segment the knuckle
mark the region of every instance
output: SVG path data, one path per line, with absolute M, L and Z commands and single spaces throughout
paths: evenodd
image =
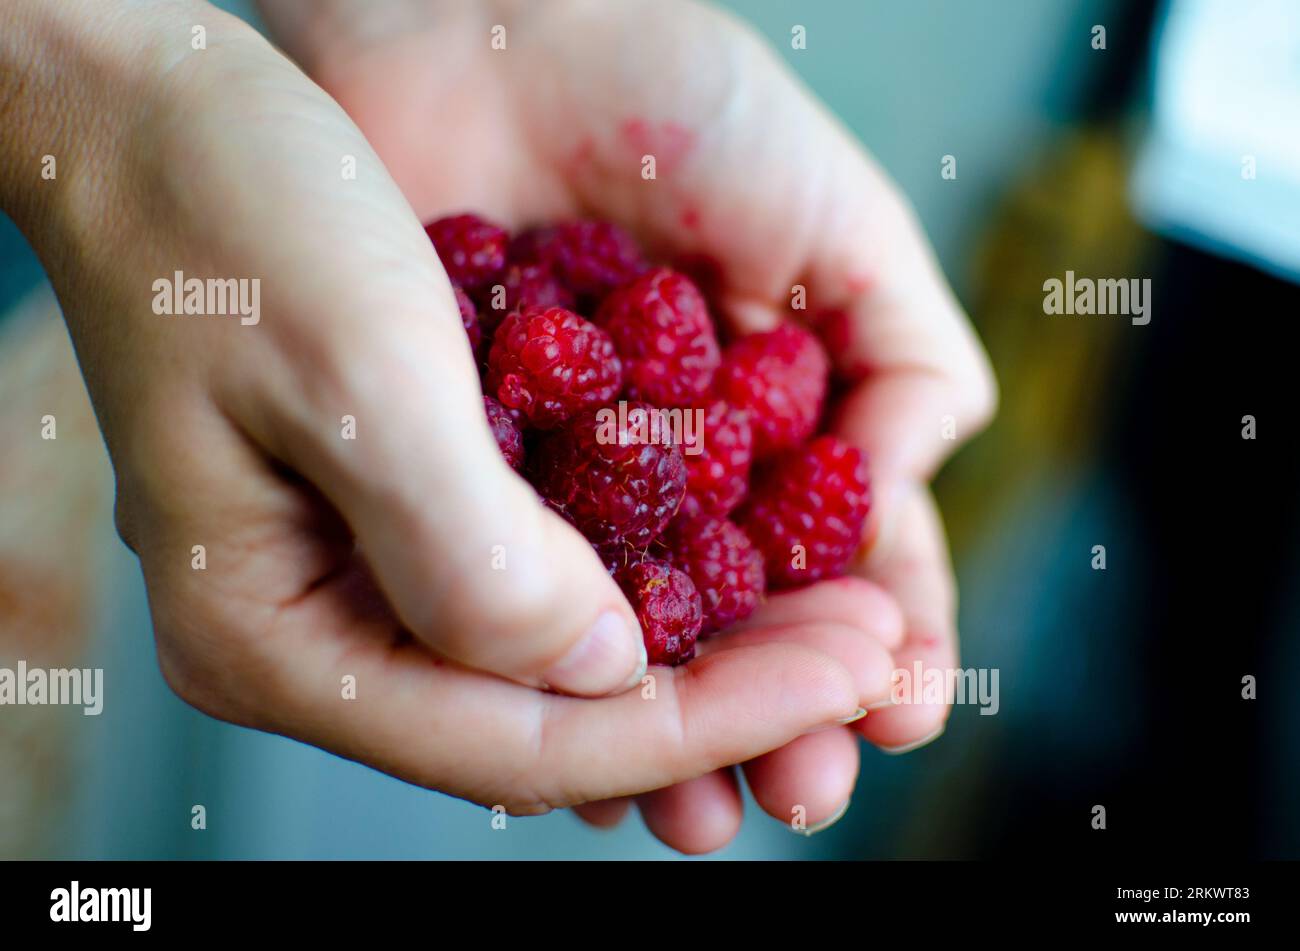
M 966 415 L 973 428 L 981 430 L 990 424 L 996 415 L 1000 400 L 998 383 L 991 363 L 987 355 L 971 331 L 969 341 L 960 360 L 958 378 Z
M 257 672 L 246 641 L 237 632 L 227 636 L 223 626 L 214 634 L 187 620 L 169 618 L 168 613 L 175 608 L 159 597 L 160 605 L 153 610 L 156 654 L 161 675 L 168 687 L 183 702 L 212 717 L 228 722 L 265 729 L 265 725 L 248 698 L 257 691 L 248 691 L 247 686 Z M 210 619 L 216 631 L 219 621 Z
M 156 651 L 160 672 L 165 683 L 178 698 L 187 704 L 211 715 L 220 717 L 217 704 L 207 688 L 210 680 L 201 670 L 191 652 L 184 648 L 183 643 L 162 630 L 157 630 L 156 635 Z
M 132 512 L 132 508 L 127 501 L 125 496 L 119 491 L 114 503 L 113 516 L 115 529 L 120 539 L 130 550 L 138 555 L 140 551 L 138 526 Z

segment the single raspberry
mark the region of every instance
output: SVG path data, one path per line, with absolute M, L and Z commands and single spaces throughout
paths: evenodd
M 453 290 L 456 298 L 464 328 L 472 350 L 477 357 L 480 352 L 483 339 L 483 335 L 475 305 L 460 285 L 454 283 Z
M 692 454 L 688 445 L 684 451 L 688 474 L 687 492 L 680 511 L 690 517 L 701 515 L 726 516 L 741 502 L 748 488 L 749 472 L 753 454 L 753 437 L 747 414 L 719 399 L 705 406 L 699 441 L 699 451 Z
M 520 470 L 524 460 L 524 445 L 522 433 L 509 411 L 491 396 L 483 396 L 484 406 L 491 430 L 503 457 L 512 468 Z
M 714 633 L 750 616 L 763 598 L 765 589 L 764 558 L 741 528 L 724 518 L 706 516 L 694 519 L 677 517 L 659 541 L 667 548 L 666 560 L 689 575 L 701 595 L 704 615 L 701 637 Z
M 486 334 L 491 335 L 507 314 L 513 311 L 535 308 L 561 307 L 572 310 L 576 304 L 573 295 L 551 272 L 548 266 L 540 264 L 509 264 L 498 280 L 479 293 L 480 316 Z
M 694 657 L 696 640 L 700 632 L 703 618 L 701 596 L 687 574 L 658 559 L 646 557 L 632 562 L 618 570 L 615 577 L 638 616 L 649 660 L 651 664 L 678 665 Z
M 645 439 L 646 428 L 640 420 L 655 410 L 643 404 L 630 405 L 623 420 L 611 408 L 584 414 L 542 439 L 532 453 L 530 470 L 532 483 L 550 507 L 564 515 L 598 550 L 623 545 L 643 550 L 663 530 L 678 509 L 685 490 L 687 473 L 683 455 L 666 432 L 657 432 L 657 438 Z
M 609 222 L 588 220 L 575 220 L 528 230 L 517 236 L 510 244 L 509 258 L 512 263 L 546 264 L 563 283 L 588 306 L 596 303 L 615 288 L 635 278 L 649 267 L 638 244 L 625 230 Z
M 864 454 L 837 437 L 825 435 L 806 445 L 777 455 L 756 468 L 749 495 L 735 518 L 763 554 L 769 587 L 791 586 L 843 575 L 860 543 L 865 521 L 870 508 L 870 489 Z
M 505 266 L 509 235 L 504 229 L 475 215 L 462 214 L 438 219 L 428 224 L 425 228 L 451 281 L 462 286 L 472 295 L 493 282 Z
M 666 267 L 648 272 L 606 297 L 594 320 L 610 334 L 624 365 L 625 386 L 628 399 L 646 400 L 663 407 L 687 406 L 706 392 L 720 363 L 720 350 L 704 298 L 690 279 Z
M 609 401 L 617 394 L 622 382 L 622 368 L 609 335 L 585 319 L 564 308 L 536 308 L 509 314 L 498 328 L 489 353 L 485 392 L 497 398 L 508 409 L 519 410 L 531 426 L 546 429 Z
M 785 324 L 772 331 L 739 338 L 726 349 L 714 384 L 716 394 L 738 408 L 748 411 L 754 432 L 755 456 L 759 457 L 798 446 L 814 432 L 827 393 L 829 361 L 820 343 L 811 332 L 792 324 Z

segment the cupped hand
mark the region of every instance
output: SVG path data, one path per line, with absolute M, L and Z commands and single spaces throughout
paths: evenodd
M 299 739 L 432 788 L 520 814 L 647 792 L 761 755 L 857 711 L 860 646 L 834 625 L 802 644 L 799 632 L 717 653 L 678 671 L 657 669 L 634 690 L 595 700 L 542 691 L 541 682 L 579 695 L 615 692 L 643 671 L 632 612 L 581 536 L 545 509 L 500 457 L 485 422 L 475 369 L 449 284 L 407 200 L 344 110 L 253 31 L 205 4 L 135 2 L 97 19 L 76 0 L 57 6 L 23 0 L 2 31 L 49 51 L 0 96 L 2 199 L 40 253 L 60 299 L 114 465 L 119 531 L 141 557 L 162 671 L 179 696 L 216 717 Z M 165 316 L 154 308 L 178 271 L 184 278 L 260 281 L 256 316 Z M 603 613 L 618 620 L 615 635 L 592 649 L 583 638 Z M 45 148 L 58 156 L 58 178 L 41 182 L 38 157 Z M 39 120 L 47 103 L 65 104 L 59 123 Z M 195 24 L 206 26 L 205 48 L 192 45 Z
M 957 662 L 955 586 L 942 526 L 925 484 L 947 454 L 988 423 L 997 399 L 989 364 L 903 197 L 861 148 L 749 30 L 712 8 L 692 2 L 566 0 L 464 4 L 435 0 L 394 0 L 379 4 L 266 0 L 262 7 L 277 36 L 358 123 L 421 218 L 476 209 L 511 226 L 581 214 L 612 218 L 629 227 L 660 255 L 707 260 L 722 318 L 737 332 L 766 329 L 791 316 L 808 318 L 827 342 L 845 393 L 833 418 L 837 432 L 868 450 L 873 471 L 874 505 L 857 582 L 835 582 L 772 598 L 754 624 L 788 625 L 787 637 L 814 624 L 842 622 L 869 641 L 870 664 L 953 668 Z M 841 813 L 856 778 L 859 751 L 848 730 L 815 732 L 747 764 L 745 772 L 760 805 L 785 822 L 801 804 L 811 828 Z M 733 773 L 724 770 L 638 800 L 651 831 L 686 852 L 715 849 L 734 836 L 741 806 Z M 946 703 L 891 705 L 885 701 L 851 728 L 879 747 L 902 752 L 938 735 L 950 710 Z M 626 802 L 588 805 L 579 812 L 598 825 L 616 822 Z M 746 630 L 722 637 L 711 657 L 754 636 Z M 791 315 L 798 287 L 807 293 L 808 310 Z

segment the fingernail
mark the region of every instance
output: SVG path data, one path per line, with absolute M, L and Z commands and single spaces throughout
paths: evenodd
M 868 711 L 860 706 L 853 714 L 827 722 L 808 731 L 809 735 L 827 731 L 840 729 L 843 726 L 857 722 L 867 716 Z
M 638 683 L 648 667 L 648 659 L 640 630 L 631 630 L 620 613 L 607 611 L 601 614 L 588 632 L 565 657 L 542 675 L 542 680 L 550 687 L 567 693 L 589 696 L 600 696 L 625 690 Z
M 892 747 L 883 746 L 879 747 L 881 751 L 891 755 L 899 755 L 910 752 L 925 746 L 940 737 L 945 732 L 946 724 L 940 726 L 937 730 L 920 739 L 910 743 Z
M 851 799 L 845 801 L 841 807 L 831 816 L 824 820 L 812 826 L 802 829 L 798 829 L 792 830 L 806 837 L 811 837 L 811 836 L 827 829 L 839 821 L 847 812 L 851 804 Z
M 889 708 L 895 706 L 895 704 L 892 698 L 887 699 L 868 704 L 866 708 L 868 712 Z

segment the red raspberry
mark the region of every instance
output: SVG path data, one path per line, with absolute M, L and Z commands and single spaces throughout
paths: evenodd
M 637 411 L 654 412 L 651 407 L 635 403 L 627 410 L 626 426 L 620 428 L 616 413 L 608 409 L 585 414 L 544 438 L 532 454 L 532 483 L 549 505 L 576 526 L 595 547 L 604 548 L 624 545 L 643 550 L 664 529 L 679 507 L 686 486 L 686 466 L 680 449 L 669 440 L 645 441 L 637 431 Z
M 632 562 L 618 570 L 615 577 L 638 616 L 650 664 L 676 665 L 691 659 L 695 652 L 695 643 L 702 627 L 702 604 L 700 594 L 687 574 L 658 559 L 646 557 Z
M 721 400 L 715 400 L 704 409 L 701 451 L 695 454 L 685 453 L 688 476 L 687 494 L 682 503 L 681 513 L 692 517 L 703 514 L 725 516 L 741 502 L 748 488 L 748 478 L 753 452 L 752 431 L 746 414 Z
M 512 468 L 520 470 L 524 460 L 524 446 L 522 433 L 508 410 L 496 400 L 489 396 L 483 396 L 484 406 L 491 430 L 503 457 Z
M 572 310 L 575 304 L 573 295 L 551 272 L 547 266 L 539 264 L 510 264 L 496 282 L 483 290 L 479 296 L 482 320 L 486 333 L 490 336 L 508 312 L 537 308 L 560 307 Z M 502 290 L 497 292 L 498 285 Z
M 483 338 L 482 330 L 480 326 L 477 311 L 473 302 L 461 287 L 462 286 L 453 284 L 453 289 L 457 302 L 465 331 L 470 343 L 471 348 L 477 357 L 480 351 Z
M 764 558 L 741 528 L 726 519 L 706 516 L 696 519 L 676 518 L 661 539 L 667 550 L 666 560 L 689 575 L 701 595 L 704 613 L 701 637 L 714 633 L 750 616 L 763 598 L 765 587 Z
M 594 320 L 610 334 L 624 365 L 625 386 L 628 399 L 649 401 L 662 407 L 684 407 L 705 393 L 720 362 L 720 351 L 704 298 L 690 279 L 672 270 L 661 267 L 614 291 L 606 298 Z
M 597 302 L 615 288 L 631 280 L 646 270 L 648 265 L 636 241 L 619 226 L 603 221 L 575 220 L 529 230 L 517 236 L 510 244 L 509 257 L 512 263 L 548 264 L 556 276 L 588 306 Z
M 739 338 L 727 348 L 715 381 L 715 393 L 738 408 L 748 410 L 753 428 L 756 457 L 798 446 L 814 432 L 827 393 L 829 362 L 824 349 L 812 333 L 793 324 L 785 324 L 772 331 Z
M 791 586 L 843 575 L 859 545 L 870 504 L 869 480 L 864 454 L 837 437 L 825 435 L 800 448 L 786 451 L 757 468 L 748 498 L 735 518 L 764 555 L 768 582 L 771 587 Z
M 622 383 L 622 369 L 611 339 L 602 329 L 564 308 L 546 308 L 510 313 L 496 331 L 489 355 L 485 390 L 509 409 L 519 410 L 528 423 L 537 428 L 550 428 L 614 398 Z
M 437 219 L 424 227 L 451 281 L 462 286 L 472 294 L 493 282 L 505 266 L 509 235 L 504 229 L 471 213 Z

